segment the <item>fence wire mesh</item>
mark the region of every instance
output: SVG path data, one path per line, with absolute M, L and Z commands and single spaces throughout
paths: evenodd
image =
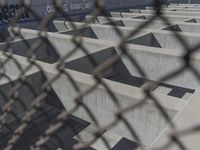
M 140 136 L 137 132 L 137 129 L 132 126 L 133 122 L 130 122 L 124 115 L 130 112 L 134 114 L 135 110 L 141 109 L 151 101 L 151 102 L 159 112 L 163 118 L 174 132 L 168 135 L 168 143 L 157 149 L 168 149 L 172 144 L 176 144 L 180 150 L 186 150 L 185 143 L 181 142 L 180 138 L 195 133 L 199 130 L 199 125 L 195 124 L 193 128 L 184 131 L 180 131 L 173 122 L 169 113 L 160 102 L 160 100 L 153 94 L 153 90 L 162 83 L 181 75 L 184 71 L 189 70 L 200 82 L 200 75 L 197 69 L 191 62 L 191 56 L 200 49 L 200 44 L 189 46 L 188 42 L 179 32 L 171 31 L 176 39 L 184 48 L 184 53 L 181 58 L 183 64 L 178 68 L 174 67 L 174 71 L 163 76 L 155 82 L 151 82 L 149 76 L 145 71 L 140 63 L 129 52 L 128 40 L 142 31 L 156 20 L 162 20 L 166 26 L 175 25 L 168 17 L 164 15 L 162 10 L 161 1 L 155 0 L 153 7 L 153 15 L 136 29 L 132 29 L 126 36 L 121 32 L 122 28 L 116 25 L 113 19 L 106 9 L 106 3 L 102 0 L 94 0 L 94 7 L 90 19 L 78 26 L 72 21 L 71 16 L 64 11 L 61 3 L 57 0 L 51 1 L 55 11 L 50 12 L 45 18 L 41 18 L 30 6 L 31 1 L 27 0 L 22 0 L 17 12 L 9 14 L 13 18 L 8 21 L 12 35 L 7 37 L 1 34 L 2 41 L 0 71 L 1 83 L 0 94 L 1 99 L 0 106 L 1 110 L 0 117 L 0 149 L 10 150 L 13 149 L 64 149 L 92 149 L 92 145 L 100 139 L 107 149 L 113 149 L 104 133 L 112 129 L 121 122 L 137 144 L 133 149 L 139 148 L 143 149 L 143 143 Z M 102 74 L 108 69 L 115 65 L 122 57 L 127 59 L 136 69 L 138 73 L 145 81 L 145 85 L 142 89 L 143 97 L 138 102 L 130 104 L 126 107 L 122 107 L 121 100 L 116 94 L 105 79 L 102 78 Z M 107 58 L 102 62 L 98 64 L 85 45 L 82 35 L 86 27 L 98 20 L 98 16 L 103 16 L 113 29 L 120 40 L 114 45 L 119 49 L 119 53 Z M 70 41 L 75 45 L 73 49 L 69 49 L 67 44 L 64 46 L 67 50 L 67 54 L 61 55 L 49 39 L 48 26 L 60 15 L 72 28 L 76 30 L 76 34 L 72 35 Z M 116 108 L 110 122 L 107 124 L 102 125 L 98 117 L 94 115 L 91 106 L 87 104 L 85 98 L 96 92 L 100 87 L 105 90 L 106 94 L 109 95 L 109 99 Z M 66 64 L 72 56 L 80 52 L 89 60 L 91 67 L 90 74 L 93 78 L 92 83 L 88 88 L 82 88 L 73 75 L 70 70 L 66 69 Z M 21 32 L 21 28 L 19 24 L 21 18 L 26 16 L 27 14 L 34 17 L 38 24 L 37 29 L 37 36 L 30 38 L 25 37 Z M 62 78 L 65 78 L 65 82 L 70 86 L 75 98 L 66 97 L 55 92 L 52 85 Z M 93 123 L 94 129 L 90 130 L 92 137 L 86 142 L 83 136 L 79 135 L 80 131 L 88 126 Z M 54 56 L 47 58 L 39 57 L 42 55 L 41 48 L 45 45 L 54 52 Z M 13 40 L 22 42 L 26 51 L 17 52 L 11 47 Z M 78 111 L 87 114 L 91 122 L 87 122 L 75 117 L 74 113 Z M 1 12 L 5 14 L 8 8 L 6 1 L 1 3 Z M 58 99 L 62 98 L 74 103 L 67 107 Z M 50 73 L 48 66 L 55 64 L 53 69 L 54 75 L 50 77 L 46 74 Z M 91 100 L 96 102 L 94 95 Z M 69 89 L 66 89 L 66 93 L 70 93 Z M 74 123 L 79 121 L 81 125 Z M 44 65 L 40 62 L 45 60 Z M 30 39 L 35 39 L 31 43 Z M 76 136 L 76 140 L 71 137 Z M 123 138 L 123 130 L 121 135 Z M 16 43 L 15 47 L 19 46 Z

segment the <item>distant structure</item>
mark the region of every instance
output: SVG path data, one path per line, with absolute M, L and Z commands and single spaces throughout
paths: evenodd
M 32 12 L 25 11 L 21 14 L 19 22 L 19 26 L 24 28 L 35 29 L 39 25 L 38 23 L 49 14 L 49 13 L 54 12 L 54 7 L 51 1 L 52 0 L 31 0 L 30 8 L 35 14 L 30 13 Z M 67 14 L 71 20 L 76 21 L 83 21 L 84 17 L 88 14 L 92 12 L 93 8 L 93 0 L 63 0 L 62 3 L 63 9 L 66 14 L 62 14 L 65 15 Z M 12 17 L 17 15 L 19 12 L 20 7 L 24 7 L 21 4 L 20 0 L 7 0 L 5 5 L 4 6 L 0 11 L 0 40 L 5 38 L 9 36 L 8 32 L 5 29 L 10 26 L 10 22 Z M 113 10 L 117 11 L 124 10 L 128 10 L 129 8 L 142 7 L 146 6 L 148 3 L 144 0 L 106 0 L 106 9 L 109 11 Z M 48 24 L 48 30 L 51 31 L 56 31 L 56 30 L 52 24 Z M 58 18 L 63 18 L 61 17 L 63 16 L 59 15 L 55 17 Z M 4 37 L 1 36 L 4 35 Z
M 27 11 L 23 12 L 20 18 L 20 25 L 25 27 L 32 28 L 37 24 L 38 19 L 42 19 L 43 18 L 48 14 L 52 12 L 54 12 L 55 9 L 51 1 L 52 0 L 43 0 L 45 1 L 37 0 L 33 0 L 35 1 L 31 1 L 30 6 L 31 10 L 32 10 L 37 14 L 31 14 L 33 13 Z M 85 15 L 89 13 L 93 10 L 94 4 L 93 0 L 63 0 L 62 3 L 63 10 L 76 21 L 81 21 Z M 155 0 L 106 0 L 106 10 L 111 11 L 115 10 L 113 11 L 127 10 L 130 8 L 135 8 L 140 7 L 138 8 L 144 7 L 152 3 Z M 11 18 L 16 15 L 17 15 L 18 12 L 20 7 L 24 7 L 21 4 L 20 0 L 8 0 L 0 12 L 0 25 L 9 24 L 12 19 Z M 160 0 L 163 4 L 167 3 L 167 0 Z M 58 16 L 56 17 L 60 17 L 62 16 Z

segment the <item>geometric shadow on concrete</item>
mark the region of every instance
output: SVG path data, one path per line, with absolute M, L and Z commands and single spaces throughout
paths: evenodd
M 74 35 L 74 36 L 77 35 L 80 37 L 84 37 L 89 38 L 98 39 L 97 36 L 91 27 L 85 27 L 85 28 L 73 30 L 68 31 L 64 32 L 61 33 L 61 34 Z
M 91 73 L 96 66 L 98 66 L 110 58 L 117 54 L 117 53 L 114 48 L 110 48 L 89 55 L 89 57 L 87 56 L 82 57 L 66 63 L 65 66 L 66 68 L 80 72 L 88 74 L 92 74 Z M 140 88 L 144 85 L 147 80 L 143 79 L 145 78 L 138 77 L 131 75 L 127 68 L 121 59 L 119 59 L 111 68 L 107 68 L 101 75 L 101 77 L 106 79 L 135 87 Z M 176 86 L 163 83 L 160 83 L 159 86 L 160 87 L 172 89 L 167 93 L 167 95 L 179 98 L 185 97 L 183 96 L 188 93 L 190 94 L 193 94 L 195 90 L 183 87 Z M 90 57 L 94 62 L 95 60 L 96 65 L 92 65 L 91 60 L 88 58 Z M 151 34 L 148 36 L 152 36 Z M 150 81 L 153 82 L 155 81 Z
M 57 120 L 57 115 L 63 111 L 64 109 L 57 95 L 52 91 L 45 99 L 40 108 L 31 119 L 30 124 L 29 122 L 24 132 L 17 142 L 14 150 L 27 150 L 37 141 L 39 137 L 43 135 L 45 130 L 49 127 L 49 125 Z M 24 85 L 19 91 L 19 96 L 21 103 L 19 103 L 19 99 L 13 106 L 12 109 L 13 113 L 17 115 L 18 119 L 14 117 L 9 116 L 9 121 L 7 121 L 5 126 L 1 128 L 0 139 L 1 137 L 0 144 L 0 149 L 2 149 L 6 146 L 7 142 L 11 137 L 14 131 L 18 128 L 21 123 L 20 118 L 26 111 L 30 111 L 30 106 L 33 100 L 35 99 L 32 93 L 30 93 L 34 90 L 29 90 L 27 86 Z M 69 149 L 73 146 L 74 142 L 73 137 L 90 125 L 90 123 L 78 118 L 73 116 L 69 116 L 67 120 L 64 123 L 63 127 L 56 132 L 53 138 L 47 142 L 46 146 L 45 144 L 46 149 L 54 150 L 63 146 L 65 148 Z M 46 81 L 45 77 L 39 72 L 26 76 L 27 82 L 33 89 L 35 89 L 37 93 L 36 95 L 40 95 L 42 91 L 43 92 L 41 88 L 43 83 Z M 1 92 L 5 93 L 5 97 L 9 93 L 10 89 L 20 81 L 16 80 L 16 81 L 5 83 L 7 84 L 2 84 L 0 88 Z M 27 110 L 22 109 L 22 104 L 26 105 Z M 4 106 L 2 96 L 0 98 L 2 104 Z M 35 80 L 37 80 L 37 85 L 35 81 Z

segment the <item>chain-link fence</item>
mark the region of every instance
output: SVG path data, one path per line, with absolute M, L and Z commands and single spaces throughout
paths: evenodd
M 51 8 L 43 19 L 30 7 L 31 0 L 20 1 L 20 6 L 9 7 L 5 1 L 1 3 L 1 18 L 7 20 L 6 24 L 10 24 L 8 35 L 1 34 L 0 53 L 1 66 L 0 111 L 0 149 L 10 150 L 45 149 L 111 149 L 115 150 L 134 149 L 179 149 L 184 150 L 188 149 L 186 141 L 191 142 L 190 137 L 199 131 L 197 104 L 191 102 L 197 102 L 200 77 L 199 68 L 199 58 L 200 38 L 198 34 L 200 30 L 198 10 L 200 6 L 191 6 L 187 8 L 173 5 L 167 7 L 162 5 L 160 0 L 155 0 L 153 7 L 147 7 L 146 10 L 130 8 L 130 12 L 108 12 L 104 0 L 96 0 L 86 6 L 93 5 L 92 13 L 84 17 L 84 22 L 74 22 L 70 15 L 66 12 L 67 6 L 58 0 L 52 1 Z M 21 28 L 20 23 L 32 16 L 38 22 L 33 25 L 35 30 Z M 53 23 L 58 31 L 48 32 Z M 189 121 L 192 125 L 185 128 Z M 13 7 L 17 7 L 17 11 L 14 11 Z M 191 105 L 196 107 L 191 109 Z M 194 138 L 198 141 L 198 136 Z M 167 140 L 162 141 L 163 137 Z M 187 113 L 187 107 L 190 108 Z

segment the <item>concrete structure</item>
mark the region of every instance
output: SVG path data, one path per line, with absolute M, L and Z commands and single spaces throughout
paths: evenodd
M 195 4 L 193 6 L 200 3 L 198 0 L 169 0 L 169 4 L 170 3 L 174 4 L 172 3 L 179 4 L 187 4 L 186 6 L 188 6 L 188 4 L 193 4 Z
M 39 25 L 40 20 L 46 18 L 48 14 L 54 12 L 55 10 L 51 0 L 33 0 L 35 1 L 30 1 L 27 4 L 34 13 L 34 14 L 28 10 L 23 12 L 20 18 L 19 22 L 17 22 L 15 26 L 19 26 L 22 28 L 36 29 Z M 87 14 L 91 13 L 94 9 L 94 7 L 93 0 L 63 0 L 58 2 L 58 4 L 63 6 L 63 13 L 65 13 L 69 16 L 71 20 L 76 21 L 83 21 L 83 20 Z M 21 6 L 21 1 L 19 0 L 2 0 L 0 3 L 6 6 L 5 12 L 4 14 L 1 10 L 0 13 L 0 42 L 6 41 L 4 40 L 9 36 L 8 31 L 4 29 L 8 27 L 12 24 L 10 24 L 13 12 L 15 14 L 16 14 Z M 129 11 L 130 8 L 143 8 L 148 5 L 151 5 L 152 1 L 142 0 L 105 0 L 105 10 L 109 12 L 110 11 Z M 48 26 L 48 31 L 54 32 L 56 31 L 53 25 L 54 24 L 49 23 Z M 58 15 L 54 17 L 58 19 L 63 19 L 61 14 L 56 14 Z M 162 0 L 164 5 L 165 4 L 167 0 Z M 1 35 L 5 35 L 2 38 Z
M 185 53 L 185 48 L 176 37 L 173 32 L 177 32 L 187 43 L 189 48 L 193 48 L 200 43 L 200 25 L 198 21 L 200 18 L 195 12 L 187 13 L 182 10 L 173 15 L 170 10 L 166 10 L 166 16 L 170 21 L 172 25 L 167 25 L 163 20 L 157 19 L 151 24 L 133 36 L 129 36 L 131 32 L 135 31 L 153 15 L 148 13 L 153 11 L 149 10 L 143 10 L 142 14 L 134 13 L 125 13 L 111 12 L 112 23 L 102 16 L 95 18 L 88 16 L 85 19 L 86 22 L 93 22 L 82 28 L 81 27 L 86 23 L 74 22 L 75 28 L 73 28 L 69 22 L 55 20 L 54 23 L 58 33 L 49 32 L 45 33 L 51 45 L 44 44 L 38 36 L 39 31 L 27 29 L 15 29 L 20 32 L 21 37 L 11 42 L 8 51 L 3 50 L 7 43 L 0 43 L 0 58 L 1 62 L 5 61 L 11 52 L 13 57 L 17 61 L 22 68 L 20 69 L 14 60 L 4 65 L 4 75 L 10 77 L 1 81 L 0 85 L 4 93 L 9 93 L 5 97 L 10 98 L 9 92 L 12 86 L 11 81 L 18 82 L 21 70 L 30 65 L 27 59 L 33 52 L 35 54 L 33 60 L 42 68 L 33 67 L 24 75 L 28 80 L 29 85 L 37 89 L 38 96 L 42 92 L 41 85 L 45 79 L 50 80 L 56 76 L 59 72 L 57 66 L 59 59 L 67 55 L 72 50 L 77 50 L 63 62 L 64 70 L 71 76 L 82 92 L 92 87 L 96 82 L 93 78 L 94 69 L 98 66 L 114 56 L 119 58 L 116 63 L 101 73 L 101 77 L 115 95 L 121 107 L 119 108 L 106 90 L 102 85 L 98 85 L 94 91 L 83 97 L 83 102 L 88 106 L 102 128 L 115 121 L 116 114 L 119 109 L 123 109 L 140 102 L 144 99 L 144 95 L 143 91 L 149 82 L 156 83 L 161 78 L 177 70 L 183 66 L 183 62 L 182 58 Z M 129 148 L 126 144 L 127 149 L 137 148 L 138 144 L 144 145 L 145 149 L 155 148 L 165 143 L 167 135 L 171 131 L 165 119 L 151 99 L 147 99 L 144 106 L 124 114 L 124 116 L 140 137 L 141 143 L 136 140 L 124 124 L 120 122 L 103 133 L 111 147 L 115 149 L 126 143 L 131 143 Z M 193 116 L 198 113 L 199 81 L 190 70 L 186 70 L 178 76 L 159 84 L 152 90 L 152 94 L 156 97 L 159 102 L 165 109 L 171 120 L 175 122 L 181 130 L 197 123 Z M 57 112 L 63 106 L 69 112 L 78 104 L 74 101 L 79 93 L 75 88 L 67 76 L 63 74 L 52 84 L 53 94 L 46 98 L 42 104 L 45 110 L 49 110 L 54 106 Z M 90 141 L 94 136 L 90 133 L 97 128 L 85 109 L 81 108 L 71 114 L 76 117 L 77 124 L 82 124 L 80 135 L 84 137 L 84 141 L 78 141 L 84 143 Z M 26 105 L 24 110 L 20 105 L 16 104 L 14 113 L 17 113 L 18 117 L 22 116 L 31 109 L 29 103 L 33 100 L 34 94 L 26 88 L 22 88 L 21 99 L 24 100 L 24 96 L 31 95 L 27 101 L 23 101 Z M 126 38 L 127 52 L 131 57 L 135 58 L 138 63 L 148 76 L 145 80 L 129 58 L 121 56 L 121 50 L 118 45 L 122 38 Z M 199 148 L 198 137 L 194 136 L 195 137 L 183 138 L 184 143 L 191 149 Z M 72 42 L 73 37 L 78 35 L 81 29 L 83 31 L 79 35 L 82 41 L 82 46 L 87 50 L 88 54 L 78 47 Z M 191 63 L 200 72 L 200 55 L 197 51 L 191 58 Z M 105 150 L 107 149 L 100 139 L 89 146 L 94 149 Z M 88 55 L 93 58 L 97 66 L 93 66 L 88 58 Z M 117 26 L 121 33 L 120 37 L 113 28 L 113 25 Z M 71 138 L 79 140 L 79 136 L 70 134 Z M 36 42 L 42 43 L 36 50 L 34 47 Z M 0 105 L 5 105 L 3 96 L 0 100 Z M 14 118 L 11 114 L 8 122 L 11 124 Z M 68 145 L 73 144 L 73 140 L 69 140 Z M 30 47 L 23 43 L 24 38 Z M 175 146 L 169 150 L 178 150 Z M 41 114 L 36 114 L 36 118 L 40 115 Z M 189 144 L 186 140 L 190 140 Z
M 48 14 L 54 12 L 55 10 L 51 0 L 35 0 L 33 1 L 29 1 L 28 7 L 34 12 L 34 14 L 28 10 L 23 12 L 18 23 L 14 26 L 19 26 L 23 28 L 36 29 L 39 25 L 40 20 L 46 18 Z M 67 14 L 72 19 L 70 20 L 78 21 L 82 21 L 86 15 L 92 12 L 94 8 L 93 0 L 61 0 L 59 5 L 63 5 L 63 12 Z M 2 39 L 10 36 L 9 35 L 4 29 L 10 26 L 10 24 L 13 12 L 16 14 L 21 6 L 21 1 L 19 0 L 2 0 L 0 3 L 5 5 L 7 9 L 5 9 L 6 14 L 1 11 L 0 12 L 0 35 L 4 35 L 6 37 L 0 37 L 0 42 L 4 40 Z M 111 10 L 123 10 L 131 8 L 140 7 L 138 8 L 143 7 L 147 5 L 147 2 L 143 0 L 106 0 L 105 6 L 108 11 Z M 55 30 L 54 26 L 52 24 L 48 24 L 48 31 L 54 32 Z M 62 14 L 58 14 L 55 18 L 62 19 Z

